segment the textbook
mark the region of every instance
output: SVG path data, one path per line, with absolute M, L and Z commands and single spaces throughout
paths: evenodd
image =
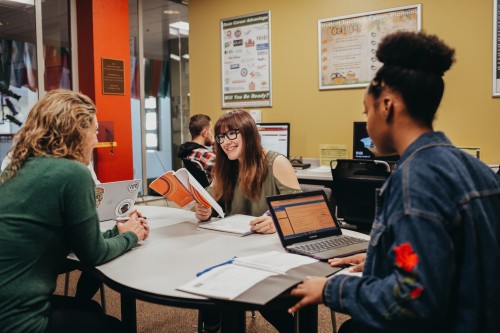
M 189 172 L 186 168 L 181 168 L 176 171 L 168 171 L 153 181 L 149 186 L 153 190 L 175 203 L 180 207 L 186 209 L 191 209 L 194 205 L 197 202 L 208 208 L 213 208 L 223 219 L 224 213 L 222 208 Z
M 233 300 L 249 303 L 263 305 L 290 288 L 304 280 L 308 275 L 328 276 L 337 272 L 342 268 L 332 267 L 328 264 L 309 257 L 283 252 L 272 251 L 261 254 L 242 257 L 236 257 L 226 262 L 206 269 L 198 273 L 196 278 L 176 289 L 211 298 Z

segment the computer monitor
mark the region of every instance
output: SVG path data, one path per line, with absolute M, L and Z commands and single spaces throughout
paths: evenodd
M 261 142 L 264 149 L 274 151 L 284 155 L 289 158 L 290 154 L 290 123 L 257 123 L 257 127 L 261 138 Z
M 366 122 L 354 122 L 353 131 L 353 159 L 361 159 L 372 160 L 374 159 L 386 161 L 396 162 L 400 159 L 398 155 L 387 155 L 383 156 L 379 155 L 373 142 L 371 138 L 370 138 L 366 129 Z

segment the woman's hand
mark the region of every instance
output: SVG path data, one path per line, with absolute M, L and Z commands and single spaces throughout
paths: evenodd
M 276 232 L 276 230 L 271 216 L 265 215 L 263 215 L 256 218 L 250 222 L 250 230 L 257 233 L 266 234 L 271 234 L 275 232 Z
M 120 234 L 129 231 L 135 233 L 139 241 L 144 240 L 149 236 L 149 226 L 147 221 L 145 218 L 141 217 L 139 212 L 134 210 L 129 215 L 129 219 L 126 221 L 117 221 L 117 228 Z
M 358 254 L 357 254 L 342 258 L 337 258 L 329 259 L 328 262 L 331 266 L 354 265 L 348 269 L 351 272 L 362 272 L 366 258 L 366 253 L 360 253 Z
M 298 285 L 291 291 L 291 295 L 296 296 L 302 297 L 302 299 L 288 310 L 289 313 L 293 313 L 305 306 L 312 304 L 319 304 L 323 302 L 323 290 L 327 281 L 327 278 L 321 277 L 307 277 L 302 283 Z
M 197 203 L 195 203 L 195 210 L 196 218 L 200 221 L 207 221 L 210 219 L 212 212 L 212 211 L 211 207 L 206 207 L 201 204 Z

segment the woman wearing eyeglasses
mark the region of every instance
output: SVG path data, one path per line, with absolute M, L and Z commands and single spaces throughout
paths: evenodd
M 258 233 L 275 233 L 275 228 L 271 217 L 263 214 L 267 211 L 266 196 L 301 192 L 298 181 L 292 166 L 286 157 L 275 152 L 263 149 L 257 127 L 249 113 L 243 110 L 233 110 L 221 116 L 214 128 L 216 143 L 214 149 L 216 156 L 213 172 L 214 181 L 210 190 L 215 199 L 224 201 L 226 215 L 242 214 L 259 216 L 251 222 L 251 230 Z M 196 210 L 196 217 L 202 221 L 208 220 L 212 213 L 210 208 L 205 208 L 199 205 Z
M 263 149 L 256 125 L 252 117 L 245 110 L 233 110 L 221 116 L 214 127 L 215 139 L 214 151 L 216 155 L 215 164 L 212 170 L 214 180 L 209 190 L 216 200 L 224 201 L 226 215 L 243 214 L 257 216 L 251 223 L 251 230 L 258 233 L 268 234 L 276 231 L 271 217 L 265 214 L 267 207 L 265 198 L 270 195 L 285 194 L 300 192 L 300 187 L 292 166 L 286 157 L 275 152 Z M 262 315 L 281 332 L 293 332 L 293 317 L 284 311 L 261 311 Z M 220 317 L 218 311 L 203 311 L 202 316 L 206 331 L 216 331 L 219 325 Z M 211 217 L 212 212 L 211 208 L 196 205 L 196 217 L 203 222 Z

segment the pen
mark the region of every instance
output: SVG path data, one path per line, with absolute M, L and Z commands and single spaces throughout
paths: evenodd
M 270 210 L 267 210 L 263 215 L 267 216 L 271 216 L 271 214 Z
M 121 222 L 128 221 L 130 217 L 116 217 L 114 220 L 117 222 Z M 141 218 L 148 219 L 148 218 L 144 216 L 140 216 L 143 217 Z
M 198 277 L 206 273 L 215 268 L 226 265 L 231 264 L 232 264 L 234 260 L 237 257 L 233 257 L 233 258 L 227 261 L 214 266 L 212 266 L 197 273 L 196 274 L 197 278 Z

